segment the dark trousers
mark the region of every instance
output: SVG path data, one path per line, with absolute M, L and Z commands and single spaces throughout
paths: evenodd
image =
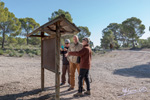
M 87 87 L 87 91 L 90 91 L 90 87 L 89 78 L 89 69 L 82 69 L 81 67 L 79 75 L 79 88 L 78 92 L 81 93 L 82 93 L 83 85 L 83 78 L 85 80 Z
M 62 78 L 61 76 L 62 80 L 62 83 L 66 83 L 66 73 L 68 70 L 68 82 L 70 85 L 70 72 L 69 65 L 63 65 L 62 68 Z

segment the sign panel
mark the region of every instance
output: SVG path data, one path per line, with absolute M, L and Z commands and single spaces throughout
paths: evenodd
M 53 38 L 49 39 L 45 38 L 41 41 L 43 41 L 43 66 L 44 68 L 53 72 L 55 72 L 55 38 Z

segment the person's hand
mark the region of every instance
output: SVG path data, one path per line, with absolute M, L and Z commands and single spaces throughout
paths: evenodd
M 64 51 L 67 51 L 69 49 L 64 48 Z
M 64 49 L 60 48 L 61 51 L 64 51 L 62 50 Z
M 66 53 L 65 56 L 66 58 L 68 55 L 68 53 Z

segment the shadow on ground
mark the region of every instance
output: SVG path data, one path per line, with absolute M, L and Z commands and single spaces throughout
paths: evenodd
M 150 63 L 146 64 L 140 65 L 138 65 L 131 68 L 128 68 L 118 69 L 113 72 L 113 74 L 124 76 L 129 77 L 142 78 L 150 78 Z
M 43 92 L 51 90 L 55 90 L 55 87 L 53 86 L 51 87 L 47 87 L 43 90 L 45 91 L 41 91 L 41 89 L 37 89 L 33 90 L 20 93 L 16 94 L 9 94 L 2 96 L 0 96 L 0 100 L 25 100 L 23 99 L 18 99 L 21 98 L 31 96 L 31 98 L 29 99 L 24 99 L 27 100 L 48 100 L 46 99 L 51 100 L 55 100 L 55 93 L 47 94 L 46 92 L 45 95 L 39 96 L 37 97 L 33 95 L 45 94 L 41 92 Z M 76 90 L 70 91 L 64 90 L 66 91 L 61 91 L 60 94 L 60 96 L 63 96 L 72 94 L 72 95 L 78 91 Z M 63 98 L 60 100 L 70 100 L 74 98 L 72 97 L 68 98 Z M 61 86 L 61 88 L 64 88 L 69 86 Z

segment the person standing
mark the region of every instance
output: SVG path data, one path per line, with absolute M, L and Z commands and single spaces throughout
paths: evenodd
M 78 75 L 80 70 L 79 62 L 77 61 L 78 57 L 76 56 L 68 56 L 68 58 L 70 66 L 70 86 L 68 90 L 69 91 L 73 90 L 75 86 L 75 72 L 77 68 Z M 70 44 L 70 46 L 68 50 L 68 52 L 79 51 L 81 50 L 83 46 L 82 45 L 79 41 L 78 36 L 76 35 L 74 35 L 73 40 L 74 42 Z
M 83 93 L 85 94 L 88 95 L 91 95 L 90 89 L 89 74 L 89 70 L 91 66 L 91 57 L 92 53 L 91 49 L 89 45 L 90 41 L 88 38 L 83 38 L 82 42 L 83 46 L 83 49 L 79 51 L 71 52 L 69 51 L 65 56 L 71 55 L 74 56 L 80 56 L 81 58 L 80 66 L 79 81 L 79 86 L 78 93 L 77 93 L 73 96 L 77 97 L 75 96 L 82 96 L 83 94 L 82 95 L 83 83 L 83 79 L 85 80 L 87 87 L 87 91 Z
M 67 56 L 66 58 L 65 55 L 67 52 L 70 44 L 70 40 L 68 39 L 66 39 L 65 42 L 65 47 L 64 48 L 60 48 L 61 52 L 62 56 L 63 54 L 63 59 L 62 64 L 63 62 L 62 70 L 61 83 L 60 85 L 64 85 L 66 82 L 66 73 L 68 70 L 68 84 L 70 84 L 70 76 L 69 72 L 70 74 L 69 61 L 67 60 Z

